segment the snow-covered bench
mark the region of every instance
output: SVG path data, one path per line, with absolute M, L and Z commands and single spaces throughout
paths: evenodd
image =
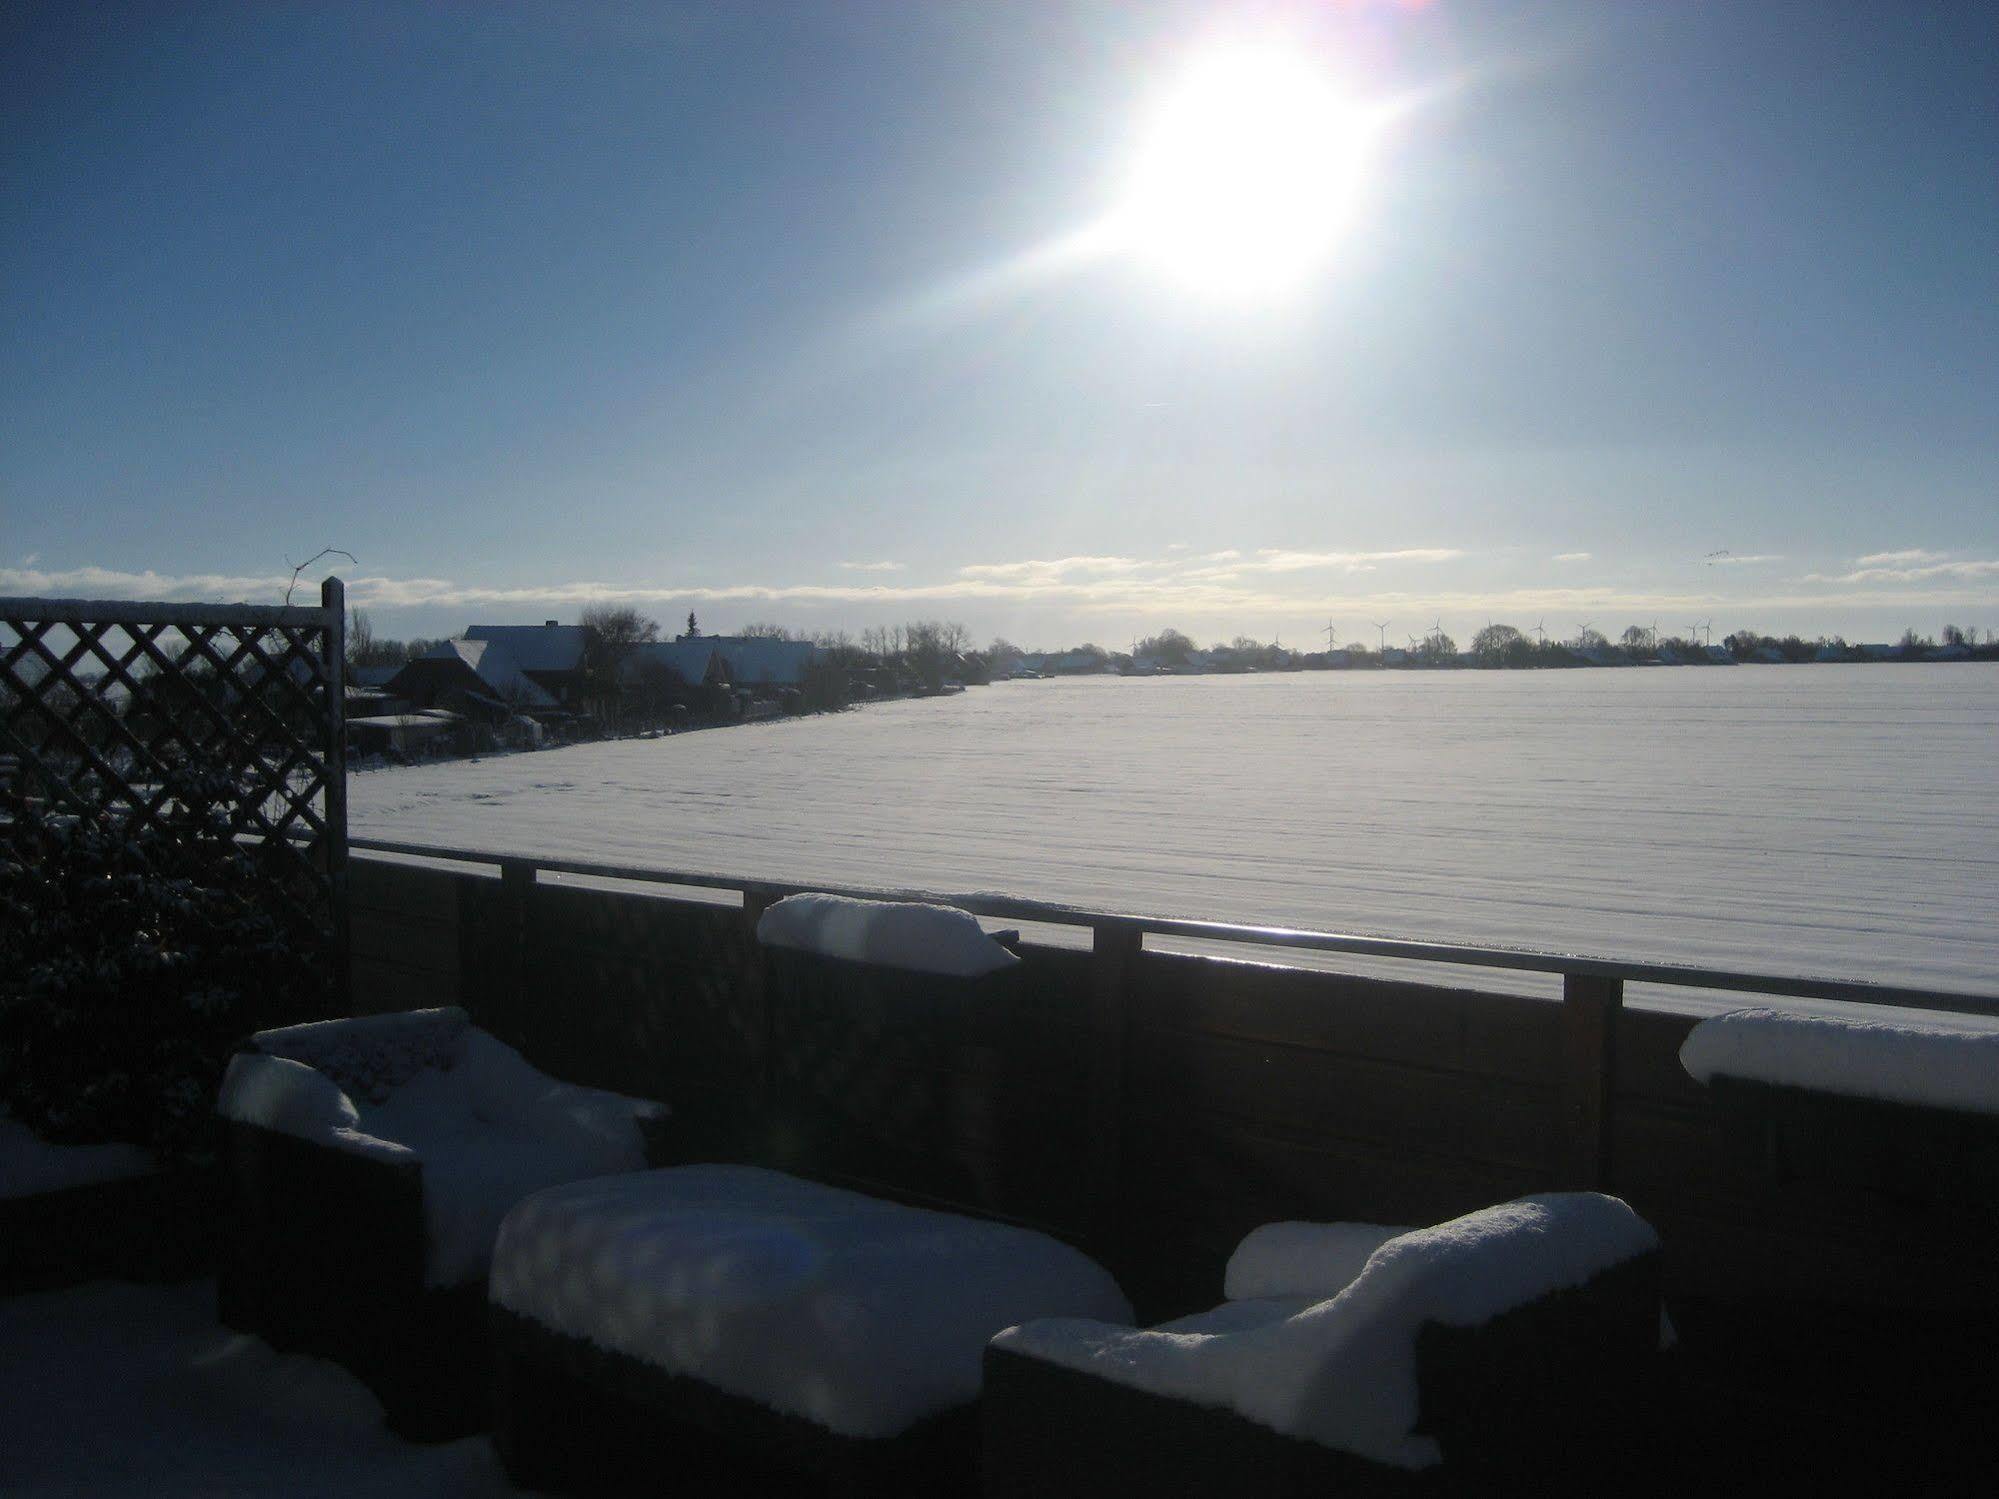
M 643 1169 L 649 1162 L 647 1129 L 664 1107 L 550 1079 L 453 1008 L 316 1023 L 257 1033 L 230 1062 L 217 1107 L 226 1125 L 232 1210 L 220 1262 L 219 1309 L 227 1325 L 345 1362 L 377 1389 L 397 1430 L 420 1438 L 456 1434 L 485 1424 L 484 1286 L 494 1239 L 507 1209 L 534 1190 L 563 1182 Z
M 1690 1032 L 1679 1053 L 1686 1072 L 1709 1088 L 1736 1150 L 1769 1180 L 1781 1183 L 1795 1178 L 1864 1190 L 1961 1219 L 1999 1221 L 1999 1028 L 1942 1017 L 1901 1016 L 1893 1020 L 1863 1020 L 1755 1008 L 1701 1020 Z
M 952 1492 L 970 1487 L 983 1347 L 998 1330 L 1037 1316 L 1129 1318 L 1129 1305 L 1108 1273 L 1081 1253 L 1029 1229 L 888 1202 L 752 1166 L 688 1166 L 554 1188 L 524 1199 L 505 1219 L 492 1265 L 497 1443 L 513 1477 L 530 1487 L 671 1486 L 700 1491 L 705 1477 L 751 1493 L 759 1469 L 812 1474 L 845 1493 Z
M 1273 1224 L 1249 1234 L 1228 1264 L 1223 1305 L 1149 1330 L 1080 1320 L 1031 1322 L 997 1336 L 988 1350 L 984 1404 L 987 1494 L 1011 1496 L 1325 1493 L 1537 1470 L 1545 1488 L 1611 1438 L 1616 1404 L 1629 1399 L 1657 1349 L 1661 1316 L 1657 1235 L 1620 1199 L 1579 1192 L 1526 1198 L 1418 1231 L 1359 1224 Z

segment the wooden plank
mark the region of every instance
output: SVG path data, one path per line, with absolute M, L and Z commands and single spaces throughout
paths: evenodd
M 384 959 L 357 955 L 353 961 L 351 999 L 353 1013 L 366 1015 L 458 1004 L 462 996 L 455 975 L 442 971 L 415 968 Z
M 404 916 L 420 916 L 441 922 L 456 921 L 458 913 L 457 885 L 468 876 L 451 871 L 400 865 L 364 858 L 349 862 L 349 899 L 354 911 L 383 911 Z
M 1612 1180 L 1611 1100 L 1615 1073 L 1615 1044 L 1622 1001 L 1621 979 L 1572 974 L 1564 978 L 1563 1007 L 1565 1040 L 1562 1103 L 1565 1142 L 1560 1179 L 1563 1185 L 1574 1190 L 1608 1190 Z
M 1687 1075 L 1679 1060 L 1679 1050 L 1696 1019 L 1692 1016 L 1627 1007 L 1619 1015 L 1616 1045 L 1617 1055 L 1616 1093 L 1619 1098 L 1641 1099 L 1684 1106 L 1705 1107 L 1708 1102 L 1707 1090 Z
M 1283 1219 L 1344 1220 L 1421 1225 L 1440 1221 L 1544 1187 L 1545 1180 L 1533 1173 L 1342 1141 L 1306 1143 L 1279 1139 L 1233 1123 L 1173 1110 L 1139 1115 L 1127 1157 L 1126 1208 L 1135 1239 L 1153 1236 L 1152 1225 L 1199 1220 L 1235 1238 L 1261 1223 Z
M 456 923 L 447 924 L 419 919 L 405 920 L 376 911 L 354 912 L 349 946 L 356 959 L 376 958 L 456 978 L 459 966 L 459 935 Z
M 1532 999 L 1299 970 L 1265 968 L 1201 957 L 1147 953 L 1134 1022 L 1143 1027 L 1197 1032 L 1532 1082 L 1552 1081 L 1557 1075 L 1559 1009 Z
M 1152 1108 L 1168 1104 L 1225 1117 L 1288 1138 L 1307 1140 L 1324 1137 L 1413 1149 L 1553 1175 L 1558 1149 L 1557 1099 L 1551 1088 L 1425 1070 L 1314 1051 L 1213 1037 L 1139 1032 L 1132 1037 L 1129 1091 Z

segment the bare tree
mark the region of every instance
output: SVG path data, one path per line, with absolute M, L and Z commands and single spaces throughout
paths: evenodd
M 586 691 L 604 717 L 612 717 L 620 695 L 620 674 L 623 663 L 637 646 L 658 640 L 659 623 L 630 606 L 594 605 L 585 609 L 580 620 L 587 632 L 584 665 Z

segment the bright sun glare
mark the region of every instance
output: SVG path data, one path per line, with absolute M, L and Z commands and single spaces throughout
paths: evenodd
M 1211 51 L 1196 61 L 1164 96 L 1147 122 L 1109 228 L 1119 246 L 1194 291 L 1229 299 L 1265 300 L 1295 289 L 1325 260 L 1351 219 L 1377 114 L 1302 52 L 1270 45 L 1245 45 Z

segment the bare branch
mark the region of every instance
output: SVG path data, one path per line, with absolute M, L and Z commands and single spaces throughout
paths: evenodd
M 285 559 L 292 568 L 292 577 L 285 594 L 284 602 L 287 607 L 291 604 L 292 595 L 302 572 L 319 560 L 329 555 L 335 555 L 346 558 L 350 563 L 358 567 L 358 559 L 345 550 L 334 547 L 325 547 L 311 557 L 297 564 L 289 564 L 289 558 Z

